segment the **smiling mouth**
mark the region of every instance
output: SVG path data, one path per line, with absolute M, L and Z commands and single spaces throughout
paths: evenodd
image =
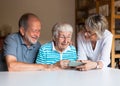
M 62 46 L 68 46 L 68 44 L 62 44 Z
M 39 38 L 37 37 L 32 37 L 32 39 L 37 40 Z

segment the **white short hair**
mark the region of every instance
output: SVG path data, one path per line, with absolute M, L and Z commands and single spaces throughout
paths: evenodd
M 73 33 L 73 28 L 70 24 L 66 23 L 58 23 L 54 25 L 52 29 L 52 35 L 53 37 L 57 37 L 58 36 L 58 32 L 62 31 L 63 32 L 69 32 Z

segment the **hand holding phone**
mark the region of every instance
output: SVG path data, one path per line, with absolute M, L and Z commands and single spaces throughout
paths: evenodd
M 68 65 L 70 67 L 74 67 L 82 65 L 84 65 L 84 63 L 75 61 L 70 61 Z

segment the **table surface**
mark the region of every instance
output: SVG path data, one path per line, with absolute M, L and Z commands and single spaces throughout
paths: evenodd
M 37 71 L 21 72 L 0 72 L 0 86 L 120 86 L 120 70 L 118 69 L 106 68 L 108 69 L 100 70 L 101 69 L 97 70 L 82 71 L 68 70 L 52 71 Z

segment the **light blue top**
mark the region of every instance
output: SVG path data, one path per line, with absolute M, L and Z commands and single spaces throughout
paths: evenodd
M 75 61 L 77 58 L 76 51 L 75 47 L 71 45 L 72 46 L 68 46 L 62 53 L 60 53 L 55 49 L 54 44 L 53 42 L 49 42 L 41 46 L 41 48 L 39 50 L 38 57 L 37 55 L 36 63 L 41 64 L 54 64 L 59 61 L 62 60 L 66 60 Z
M 34 63 L 36 59 L 37 55 L 40 45 L 40 44 L 38 41 L 37 43 L 32 45 L 28 48 L 24 42 L 20 34 L 19 33 L 15 33 L 10 35 L 5 39 L 4 46 L 4 56 L 8 55 L 12 55 L 16 57 L 17 61 L 21 62 Z

